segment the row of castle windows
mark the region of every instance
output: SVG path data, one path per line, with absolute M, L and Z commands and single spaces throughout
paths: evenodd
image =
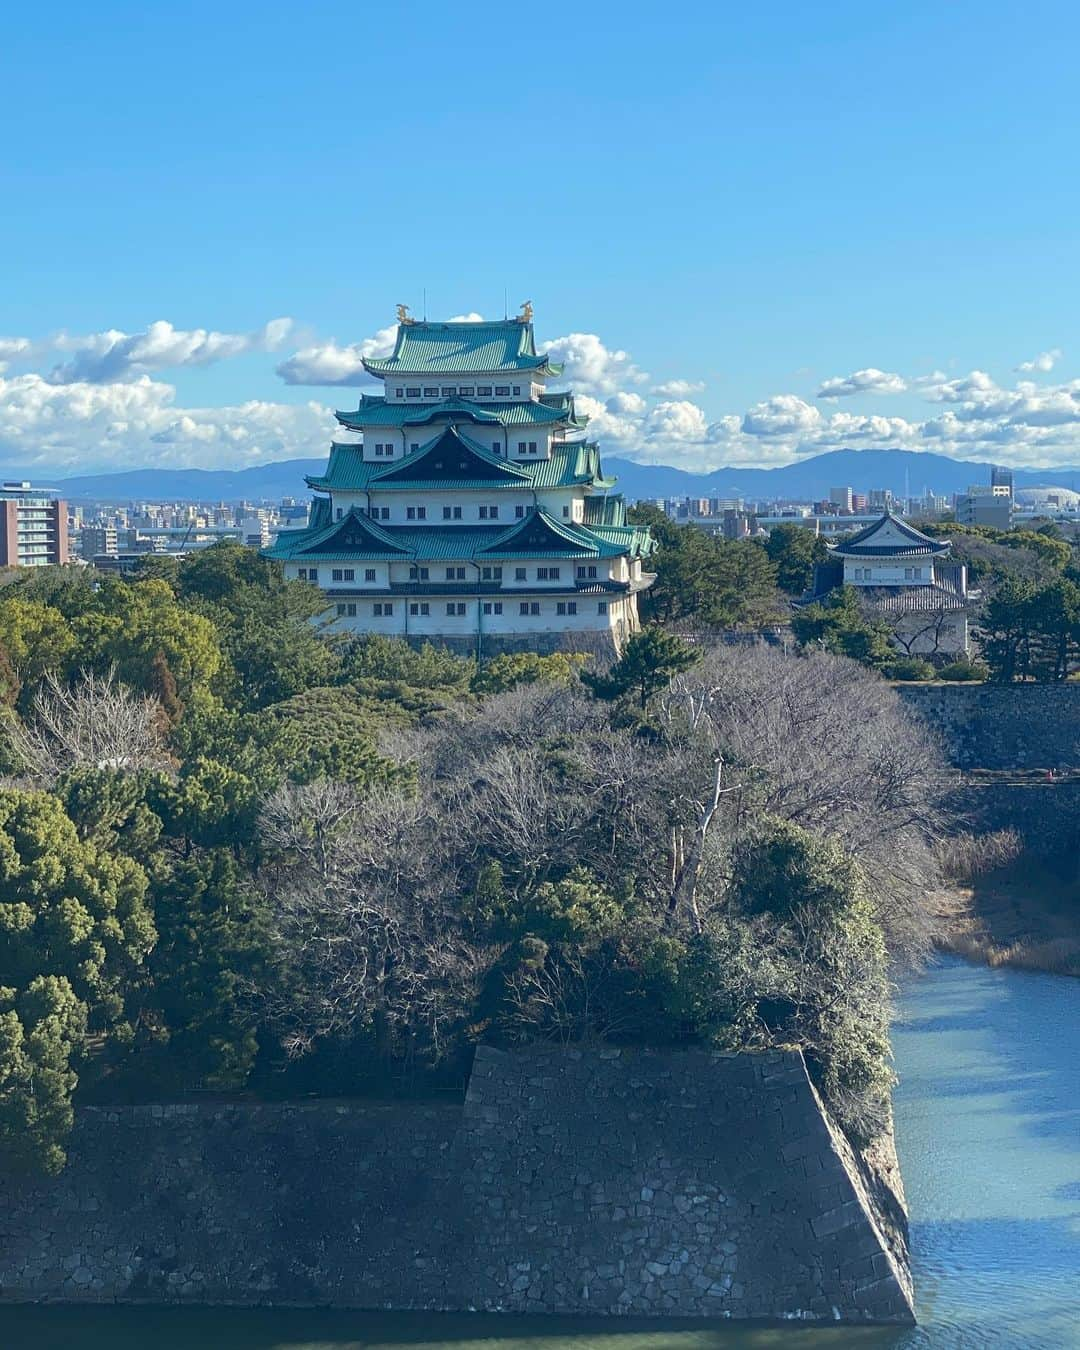
M 466 386 L 399 386 L 395 388 L 395 397 L 421 398 L 483 397 L 509 397 L 511 393 L 511 386 L 505 385 L 494 386 L 488 385 Z M 512 392 L 516 397 L 521 395 L 521 385 L 513 385 Z
M 477 509 L 477 520 L 499 520 L 499 505 L 480 505 Z M 427 521 L 427 506 L 406 506 L 406 521 Z M 442 506 L 442 518 L 445 521 L 463 520 L 463 508 L 459 506 Z M 367 512 L 369 518 L 375 520 L 390 520 L 391 512 L 389 507 L 370 507 Z M 526 512 L 525 505 L 516 505 L 515 510 L 515 519 L 523 519 Z M 571 519 L 571 507 L 565 504 L 562 508 L 562 516 L 566 519 Z M 344 509 L 339 507 L 336 512 L 337 519 L 343 519 Z
M 873 569 L 869 567 L 856 567 L 854 570 L 854 580 L 873 580 L 874 573 Z M 906 580 L 921 580 L 923 576 L 923 571 L 922 567 L 906 567 L 904 570 L 904 576 Z
M 519 616 L 538 616 L 543 612 L 541 603 L 536 601 L 526 602 L 519 602 Z M 394 601 L 374 602 L 373 617 L 394 617 Z M 574 601 L 558 601 L 555 610 L 557 616 L 572 616 L 578 614 L 578 603 Z M 431 607 L 429 602 L 411 602 L 409 606 L 409 615 L 415 617 L 425 617 L 430 615 Z M 354 601 L 336 604 L 337 617 L 357 617 L 358 607 Z M 445 611 L 446 616 L 461 617 L 467 613 L 465 602 L 446 602 Z M 489 616 L 503 615 L 503 602 L 483 602 L 483 614 Z M 608 601 L 598 601 L 597 614 L 608 614 Z
M 331 568 L 331 582 L 343 583 L 356 581 L 356 568 Z M 535 568 L 536 580 L 561 580 L 561 570 L 559 566 L 546 565 Z M 482 566 L 480 570 L 482 581 L 501 581 L 503 577 L 503 567 L 499 566 Z M 576 580 L 593 580 L 597 578 L 598 570 L 596 565 L 578 565 L 575 570 Z M 430 568 L 416 565 L 410 567 L 409 576 L 410 581 L 426 581 L 430 579 Z M 466 577 L 466 567 L 455 566 L 445 568 L 445 581 L 464 581 Z M 298 571 L 298 579 L 317 583 L 320 570 L 316 567 L 300 567 Z M 374 583 L 377 578 L 376 568 L 365 568 L 364 583 Z M 527 581 L 527 567 L 515 567 L 515 582 Z
M 376 442 L 373 446 L 374 457 L 393 458 L 396 448 L 393 442 Z M 519 441 L 517 447 L 518 455 L 533 455 L 539 453 L 537 441 Z M 494 454 L 501 454 L 502 446 L 501 442 L 494 442 L 491 447 Z M 414 442 L 409 445 L 412 452 L 418 451 L 420 447 L 420 442 Z

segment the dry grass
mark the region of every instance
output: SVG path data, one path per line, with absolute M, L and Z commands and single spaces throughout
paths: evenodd
M 984 875 L 973 877 L 970 885 L 957 890 L 962 904 L 947 922 L 941 948 L 990 967 L 1006 967 L 1080 977 L 1080 885 L 1074 878 L 1074 862 L 1062 858 L 1066 869 L 1023 853 L 1013 861 Z

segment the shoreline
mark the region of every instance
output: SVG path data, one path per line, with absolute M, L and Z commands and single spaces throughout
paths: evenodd
M 1024 853 L 1016 862 L 978 878 L 961 892 L 967 902 L 967 912 L 957 918 L 938 944 L 940 949 L 977 964 L 1041 972 L 1080 978 L 1080 880 L 1067 874 L 1076 864 L 1071 858 L 1048 859 Z

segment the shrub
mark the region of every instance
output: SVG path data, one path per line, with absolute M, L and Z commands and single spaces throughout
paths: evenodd
M 988 667 L 964 657 L 939 668 L 937 675 L 939 679 L 947 681 L 983 681 L 987 679 L 989 674 Z
M 935 678 L 935 669 L 929 662 L 923 659 L 914 657 L 904 657 L 889 662 L 882 666 L 882 672 L 887 678 L 900 681 L 927 681 Z

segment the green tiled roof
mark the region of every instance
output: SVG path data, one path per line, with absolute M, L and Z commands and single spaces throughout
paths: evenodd
M 621 494 L 587 497 L 584 502 L 584 524 L 591 526 L 603 525 L 618 526 L 626 525 L 626 509 L 625 500 Z
M 659 544 L 652 537 L 648 526 L 618 525 L 590 526 L 590 532 L 622 553 L 628 553 L 632 557 L 646 557 L 655 552 Z
M 503 480 L 506 486 L 542 490 L 582 485 L 603 488 L 613 486 L 616 480 L 602 478 L 598 445 L 590 441 L 553 445 L 550 457 L 534 462 L 508 461 L 484 451 L 482 446 L 474 446 L 477 452 L 496 463 L 514 469 L 521 477 L 508 477 Z M 380 481 L 387 472 L 408 463 L 435 443 L 429 441 L 425 446 L 402 459 L 385 463 L 363 459 L 361 445 L 353 443 L 333 443 L 327 469 L 322 476 L 306 478 L 308 485 L 318 491 L 376 491 L 381 487 L 392 488 L 395 483 Z M 411 481 L 406 486 L 415 489 L 433 490 L 448 486 L 458 489 L 481 489 L 496 486 L 490 479 L 448 482 L 441 476 L 425 482 Z
M 498 322 L 474 322 L 466 321 L 435 323 L 414 321 L 399 324 L 394 353 L 387 359 L 363 359 L 364 368 L 371 374 L 382 377 L 394 374 L 443 374 L 535 371 L 557 376 L 563 367 L 549 362 L 547 357 L 536 353 L 532 323 L 516 320 L 505 320 Z
M 558 521 L 541 510 L 533 510 L 525 519 L 510 526 L 417 526 L 395 527 L 376 524 L 353 509 L 341 520 L 321 529 L 284 531 L 262 554 L 278 560 L 314 560 L 330 559 L 420 561 L 485 561 L 534 555 L 569 558 L 614 557 L 627 552 L 626 548 L 598 536 L 598 532 Z M 354 538 L 359 542 L 350 548 L 348 541 Z
M 507 529 L 483 551 L 489 557 L 515 557 L 551 554 L 555 556 L 584 557 L 617 556 L 626 550 L 610 545 L 586 527 L 557 520 L 542 509 L 536 508 L 526 518 Z
M 446 418 L 504 427 L 565 424 L 583 428 L 589 420 L 587 416 L 576 416 L 572 394 L 562 393 L 536 401 L 530 400 L 514 403 L 498 403 L 455 398 L 425 405 L 391 403 L 383 396 L 362 396 L 359 407 L 354 411 L 339 410 L 334 414 L 341 424 L 351 429 L 360 429 L 366 426 L 421 426 L 441 418 Z

